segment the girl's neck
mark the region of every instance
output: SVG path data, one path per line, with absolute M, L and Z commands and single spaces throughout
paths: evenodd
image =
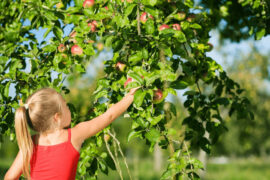
M 60 142 L 65 141 L 65 129 L 56 129 L 58 130 L 49 131 L 41 133 L 38 136 L 39 142 L 38 144 L 50 145 L 59 143 Z

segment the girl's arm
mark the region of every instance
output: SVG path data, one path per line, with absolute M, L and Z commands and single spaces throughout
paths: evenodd
M 118 117 L 124 112 L 125 112 L 130 105 L 133 101 L 135 91 L 139 88 L 134 88 L 130 90 L 130 91 L 122 100 L 115 104 L 111 107 L 103 114 L 91 120 L 82 122 L 78 124 L 74 127 L 72 129 L 72 140 L 74 145 L 78 147 L 78 149 L 79 149 L 84 140 L 94 135 L 106 127 L 110 124 Z
M 19 151 L 13 163 L 9 169 L 6 173 L 4 179 L 5 180 L 18 180 L 22 173 L 22 169 L 23 163 L 22 155 L 21 151 Z

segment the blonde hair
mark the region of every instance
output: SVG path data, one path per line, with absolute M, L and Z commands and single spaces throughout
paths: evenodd
M 33 144 L 31 136 L 27 126 L 31 127 L 35 131 L 40 132 L 38 133 L 45 132 L 53 128 L 54 128 L 53 118 L 57 112 L 61 117 L 63 108 L 62 104 L 65 100 L 60 93 L 53 89 L 48 87 L 45 87 L 38 90 L 27 98 L 25 103 L 29 105 L 27 110 L 24 106 L 18 108 L 15 113 L 15 125 L 16 137 L 20 151 L 22 152 L 23 160 L 23 168 L 22 173 L 27 177 L 25 178 L 30 179 L 30 171 L 29 167 L 31 158 L 33 151 Z

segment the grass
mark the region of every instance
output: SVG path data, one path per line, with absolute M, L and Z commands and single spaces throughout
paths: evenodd
M 270 178 L 270 161 L 265 160 L 261 159 L 236 159 L 238 160 L 233 160 L 226 164 L 215 164 L 209 163 L 207 166 L 207 171 L 206 175 L 204 179 L 207 180 L 258 180 L 269 180 Z
M 270 161 L 266 159 L 261 159 L 257 158 L 255 159 L 239 159 L 231 160 L 226 164 L 220 164 L 208 163 L 206 175 L 202 180 L 258 180 L 256 179 L 263 180 L 270 180 Z M 153 162 L 151 158 L 145 159 L 140 159 L 137 166 L 133 162 L 129 162 L 129 166 L 133 180 L 158 180 L 163 172 L 165 167 L 159 172 L 154 172 Z M 13 160 L 7 159 L 0 159 L 0 179 L 3 179 L 5 173 L 9 167 Z M 115 171 L 109 170 L 108 176 L 100 172 L 99 171 L 98 180 L 105 180 L 109 179 L 118 180 L 120 179 L 119 174 Z M 123 179 L 129 179 L 126 168 L 121 160 L 120 162 L 123 175 Z

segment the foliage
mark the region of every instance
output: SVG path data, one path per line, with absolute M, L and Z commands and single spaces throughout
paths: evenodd
M 270 97 L 268 89 L 269 83 L 269 73 L 268 69 L 269 65 L 269 59 L 267 55 L 261 55 L 255 47 L 250 53 L 245 55 L 239 56 L 239 59 L 234 61 L 233 65 L 228 66 L 228 73 L 230 73 L 230 76 L 236 78 L 239 83 L 245 90 L 243 93 L 250 100 L 252 109 L 254 113 L 254 121 L 247 121 L 243 119 L 239 119 L 234 116 L 229 119 L 228 126 L 231 132 L 224 136 L 218 144 L 219 148 L 214 149 L 218 153 L 233 155 L 240 155 L 244 156 L 251 155 L 258 155 L 263 156 L 269 154 L 270 150 L 269 131 L 269 123 L 270 118 L 269 109 L 270 106 L 269 101 Z M 233 138 L 233 141 L 229 140 Z
M 208 43 L 210 30 L 215 26 L 209 14 L 194 4 L 193 0 L 177 1 L 115 0 L 96 0 L 93 7 L 83 8 L 83 0 L 75 0 L 73 5 L 70 0 L 44 0 L 31 0 L 13 1 L 3 0 L 0 4 L 1 8 L 8 11 L 1 11 L 0 52 L 0 82 L 1 121 L 0 126 L 1 135 L 7 134 L 14 138 L 14 114 L 12 110 L 19 107 L 19 99 L 25 100 L 34 91 L 45 86 L 53 87 L 58 91 L 70 92 L 63 84 L 62 75 L 71 73 L 75 71 L 83 74 L 85 70 L 85 65 L 96 52 L 96 48 L 102 51 L 102 41 L 106 47 L 112 47 L 114 54 L 112 59 L 105 62 L 105 76 L 98 80 L 95 92 L 94 107 L 89 115 L 90 119 L 104 113 L 111 105 L 121 100 L 127 91 L 133 87 L 141 86 L 142 88 L 136 92 L 133 105 L 129 107 L 126 115 L 133 120 L 128 140 L 137 137 L 144 139 L 151 153 L 155 144 L 157 144 L 166 150 L 173 140 L 168 135 L 169 130 L 165 126 L 169 119 L 164 114 L 176 115 L 176 109 L 173 103 L 166 102 L 165 98 L 169 93 L 176 96 L 176 90 L 186 89 L 184 106 L 190 114 L 183 120 L 183 125 L 187 126 L 185 133 L 179 144 L 174 150 L 174 154 L 170 157 L 171 163 L 163 174 L 163 178 L 187 176 L 191 179 L 197 178 L 196 170 L 202 168 L 199 162 L 190 156 L 185 141 L 189 141 L 192 146 L 199 147 L 209 153 L 212 145 L 226 129 L 224 122 L 220 114 L 220 105 L 230 108 L 230 116 L 236 111 L 238 118 L 253 118 L 252 113 L 248 108 L 249 100 L 240 96 L 242 91 L 239 85 L 227 76 L 226 72 L 212 59 L 206 56 L 206 52 L 211 50 L 211 44 Z M 78 178 L 82 177 L 95 179 L 99 169 L 107 175 L 109 168 L 117 169 L 113 157 L 99 149 L 104 145 L 103 135 L 110 132 L 109 127 L 86 141 L 81 150 L 81 157 L 78 167 Z M 48 42 L 44 40 L 39 42 L 31 31 L 40 28 L 47 28 L 43 38 L 47 37 L 50 33 L 54 35 Z M 209 95 L 201 94 L 199 82 L 214 86 L 215 92 Z M 145 24 L 139 21 L 142 12 L 148 12 L 154 18 L 148 18 Z M 73 105 L 69 103 L 74 121 L 73 125 L 80 121 Z M 13 99 L 9 95 L 9 87 L 15 83 L 16 95 Z M 64 36 L 64 29 L 69 25 L 73 25 L 73 32 L 68 36 Z M 116 67 L 117 62 L 122 62 L 127 66 L 122 72 Z M 158 89 L 162 91 L 162 96 L 159 101 L 155 101 L 155 93 Z M 135 80 L 124 87 L 124 83 L 129 76 Z M 60 73 L 56 79 L 51 78 L 52 70 Z M 24 72 L 28 61 L 31 65 L 30 73 Z M 173 24 L 181 25 L 181 30 L 173 29 Z M 171 28 L 159 29 L 162 24 L 167 24 Z M 209 140 L 203 136 L 207 130 L 210 135 Z M 180 10 L 187 16 L 182 18 L 179 14 Z M 165 104 L 169 104 L 168 109 L 164 108 Z M 197 14 L 192 12 L 199 9 Z M 184 162 L 179 165 L 179 161 Z

